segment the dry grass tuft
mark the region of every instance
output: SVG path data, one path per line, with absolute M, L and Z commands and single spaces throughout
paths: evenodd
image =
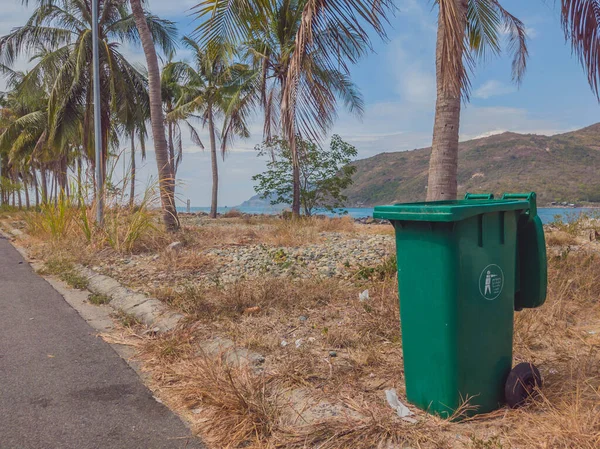
M 321 233 L 328 232 L 332 232 L 351 233 L 356 231 L 356 227 L 352 218 L 348 217 L 336 218 L 322 217 L 310 217 L 306 218 L 285 220 L 277 220 L 274 224 L 274 228 L 266 242 L 274 246 L 293 247 L 302 246 L 308 243 L 314 243 L 322 240 Z
M 224 218 L 238 218 L 243 216 L 242 212 L 236 209 L 232 209 L 222 214 L 223 219 Z
M 546 242 L 548 246 L 569 246 L 578 244 L 577 239 L 572 233 L 567 232 L 556 230 L 558 231 L 548 232 L 546 235 Z
M 249 447 L 262 447 L 277 428 L 280 416 L 279 391 L 267 376 L 257 375 L 246 369 L 233 369 L 223 363 L 219 357 L 212 358 L 199 352 L 194 346 L 194 337 L 190 334 L 180 333 L 150 341 L 142 350 L 141 357 L 151 369 L 153 377 L 160 384 L 169 403 L 176 408 L 194 411 L 193 415 L 200 418 L 202 433 L 207 443 L 220 448 Z
M 385 407 L 375 407 L 371 404 L 359 403 L 354 400 L 347 400 L 345 404 L 359 416 L 365 416 L 364 420 L 355 416 L 342 416 L 311 424 L 286 434 L 275 444 L 275 448 L 284 448 L 355 449 L 382 449 L 406 447 L 426 447 L 440 449 L 452 447 L 452 438 L 440 432 L 439 420 L 432 418 L 423 421 L 417 424 L 410 424 L 399 419 Z
M 218 316 L 223 318 L 241 316 L 248 309 L 254 309 L 256 315 L 267 315 L 276 310 L 283 310 L 300 309 L 325 306 L 330 300 L 344 291 L 338 291 L 339 285 L 335 280 L 300 280 L 292 281 L 288 279 L 274 278 L 265 278 L 248 281 L 239 281 L 224 287 L 214 286 L 210 287 L 194 284 L 190 284 L 176 289 L 167 287 L 154 292 L 157 297 L 177 307 L 201 320 L 212 320 Z

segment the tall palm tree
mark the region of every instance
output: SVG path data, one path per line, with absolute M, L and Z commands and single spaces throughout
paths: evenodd
M 528 54 L 525 27 L 521 21 L 506 11 L 497 0 L 436 0 L 439 9 L 436 54 L 437 95 L 432 150 L 429 173 L 427 200 L 451 200 L 457 198 L 457 176 L 459 129 L 461 102 L 469 99 L 469 71 L 473 69 L 477 59 L 486 57 L 487 53 L 499 54 L 501 50 L 500 44 L 503 31 L 508 34 L 509 49 L 513 54 L 512 72 L 514 81 L 519 84 L 525 71 Z
M 150 119 L 149 100 L 147 93 L 143 95 L 135 97 L 130 101 L 123 102 L 119 108 L 119 120 L 122 124 L 123 128 L 123 134 L 130 140 L 130 174 L 129 178 L 130 186 L 129 205 L 133 208 L 135 201 L 136 173 L 136 140 L 139 140 L 140 151 L 142 162 L 146 157 L 146 140 L 148 135 L 146 125 L 147 121 Z
M 160 73 L 154 38 L 147 16 L 142 8 L 142 0 L 130 0 L 132 10 L 136 25 L 142 44 L 147 64 L 148 72 L 149 95 L 150 105 L 151 126 L 153 138 L 159 179 L 160 194 L 163 211 L 163 219 L 167 229 L 175 232 L 180 226 L 175 203 L 175 177 L 169 161 L 169 156 L 165 132 L 161 92 Z
M 229 145 L 235 136 L 250 137 L 246 121 L 258 97 L 257 73 L 244 64 L 234 63 L 230 52 L 215 46 L 208 50 L 204 50 L 191 38 L 185 37 L 183 42 L 193 52 L 194 66 L 183 63 L 178 63 L 179 71 L 186 74 L 186 84 L 180 91 L 180 98 L 176 107 L 167 117 L 168 121 L 184 119 L 191 114 L 196 114 L 208 128 L 211 154 L 212 182 L 212 191 L 210 217 L 216 219 L 218 204 L 218 172 L 217 139 L 221 140 L 221 153 L 224 158 Z M 222 130 L 218 133 L 216 121 L 222 120 Z M 197 144 L 203 146 L 197 136 Z
M 277 123 L 290 146 L 292 157 L 294 191 L 292 209 L 295 216 L 300 214 L 300 172 L 298 152 L 296 148 L 296 135 L 319 140 L 327 133 L 336 117 L 337 104 L 339 97 L 349 109 L 358 113 L 362 112 L 362 100 L 350 80 L 348 64 L 355 62 L 371 48 L 368 30 L 374 30 L 380 37 L 385 37 L 386 14 L 393 9 L 393 0 L 204 0 L 195 7 L 198 17 L 204 20 L 197 30 L 203 46 L 209 48 L 215 45 L 248 43 L 251 57 L 262 74 L 262 101 L 266 117 L 265 131 L 268 138 L 272 124 Z
M 184 114 L 174 114 L 174 112 L 181 104 L 186 102 L 193 98 L 196 89 L 194 81 L 197 75 L 192 66 L 185 62 L 179 61 L 174 61 L 174 54 L 170 54 L 166 63 L 162 68 L 161 77 L 161 94 L 162 98 L 167 130 L 167 142 L 169 149 L 169 161 L 172 170 L 176 177 L 179 165 L 183 157 L 183 144 L 182 125 L 188 129 L 192 142 L 204 150 L 204 146 L 196 129 L 189 120 L 194 116 L 191 112 Z

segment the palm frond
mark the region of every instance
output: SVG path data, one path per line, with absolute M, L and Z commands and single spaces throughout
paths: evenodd
M 587 74 L 589 84 L 600 101 L 600 0 L 562 0 L 562 23 L 566 39 L 571 41 L 572 50 L 579 59 Z

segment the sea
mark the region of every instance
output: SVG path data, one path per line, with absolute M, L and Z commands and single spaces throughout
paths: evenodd
M 578 208 L 538 208 L 538 214 L 544 224 L 548 224 L 558 220 L 566 223 L 574 221 L 582 215 L 596 215 L 600 216 L 600 209 L 590 208 Z M 374 208 L 347 208 L 345 209 L 339 209 L 337 213 L 332 213 L 328 211 L 317 211 L 316 213 L 334 217 L 335 216 L 348 215 L 354 218 L 372 217 Z M 257 208 L 247 207 L 222 207 L 218 208 L 218 213 L 225 213 L 234 209 L 246 214 L 258 214 L 273 215 L 281 213 L 282 208 L 268 207 Z M 211 207 L 191 207 L 190 212 L 209 212 Z M 186 208 L 182 207 L 177 209 L 181 212 L 186 212 Z

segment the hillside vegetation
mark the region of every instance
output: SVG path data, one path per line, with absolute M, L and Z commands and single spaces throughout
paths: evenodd
M 582 203 L 600 202 L 600 123 L 580 130 L 554 136 L 526 135 L 508 132 L 484 138 L 461 142 L 459 150 L 459 193 L 469 192 L 491 192 L 495 193 L 525 191 L 536 191 L 541 205 L 546 205 L 554 201 L 562 201 Z M 353 163 L 357 168 L 352 186 L 345 191 L 349 206 L 370 206 L 387 203 L 425 200 L 428 166 L 431 147 L 404 152 L 385 153 Z

